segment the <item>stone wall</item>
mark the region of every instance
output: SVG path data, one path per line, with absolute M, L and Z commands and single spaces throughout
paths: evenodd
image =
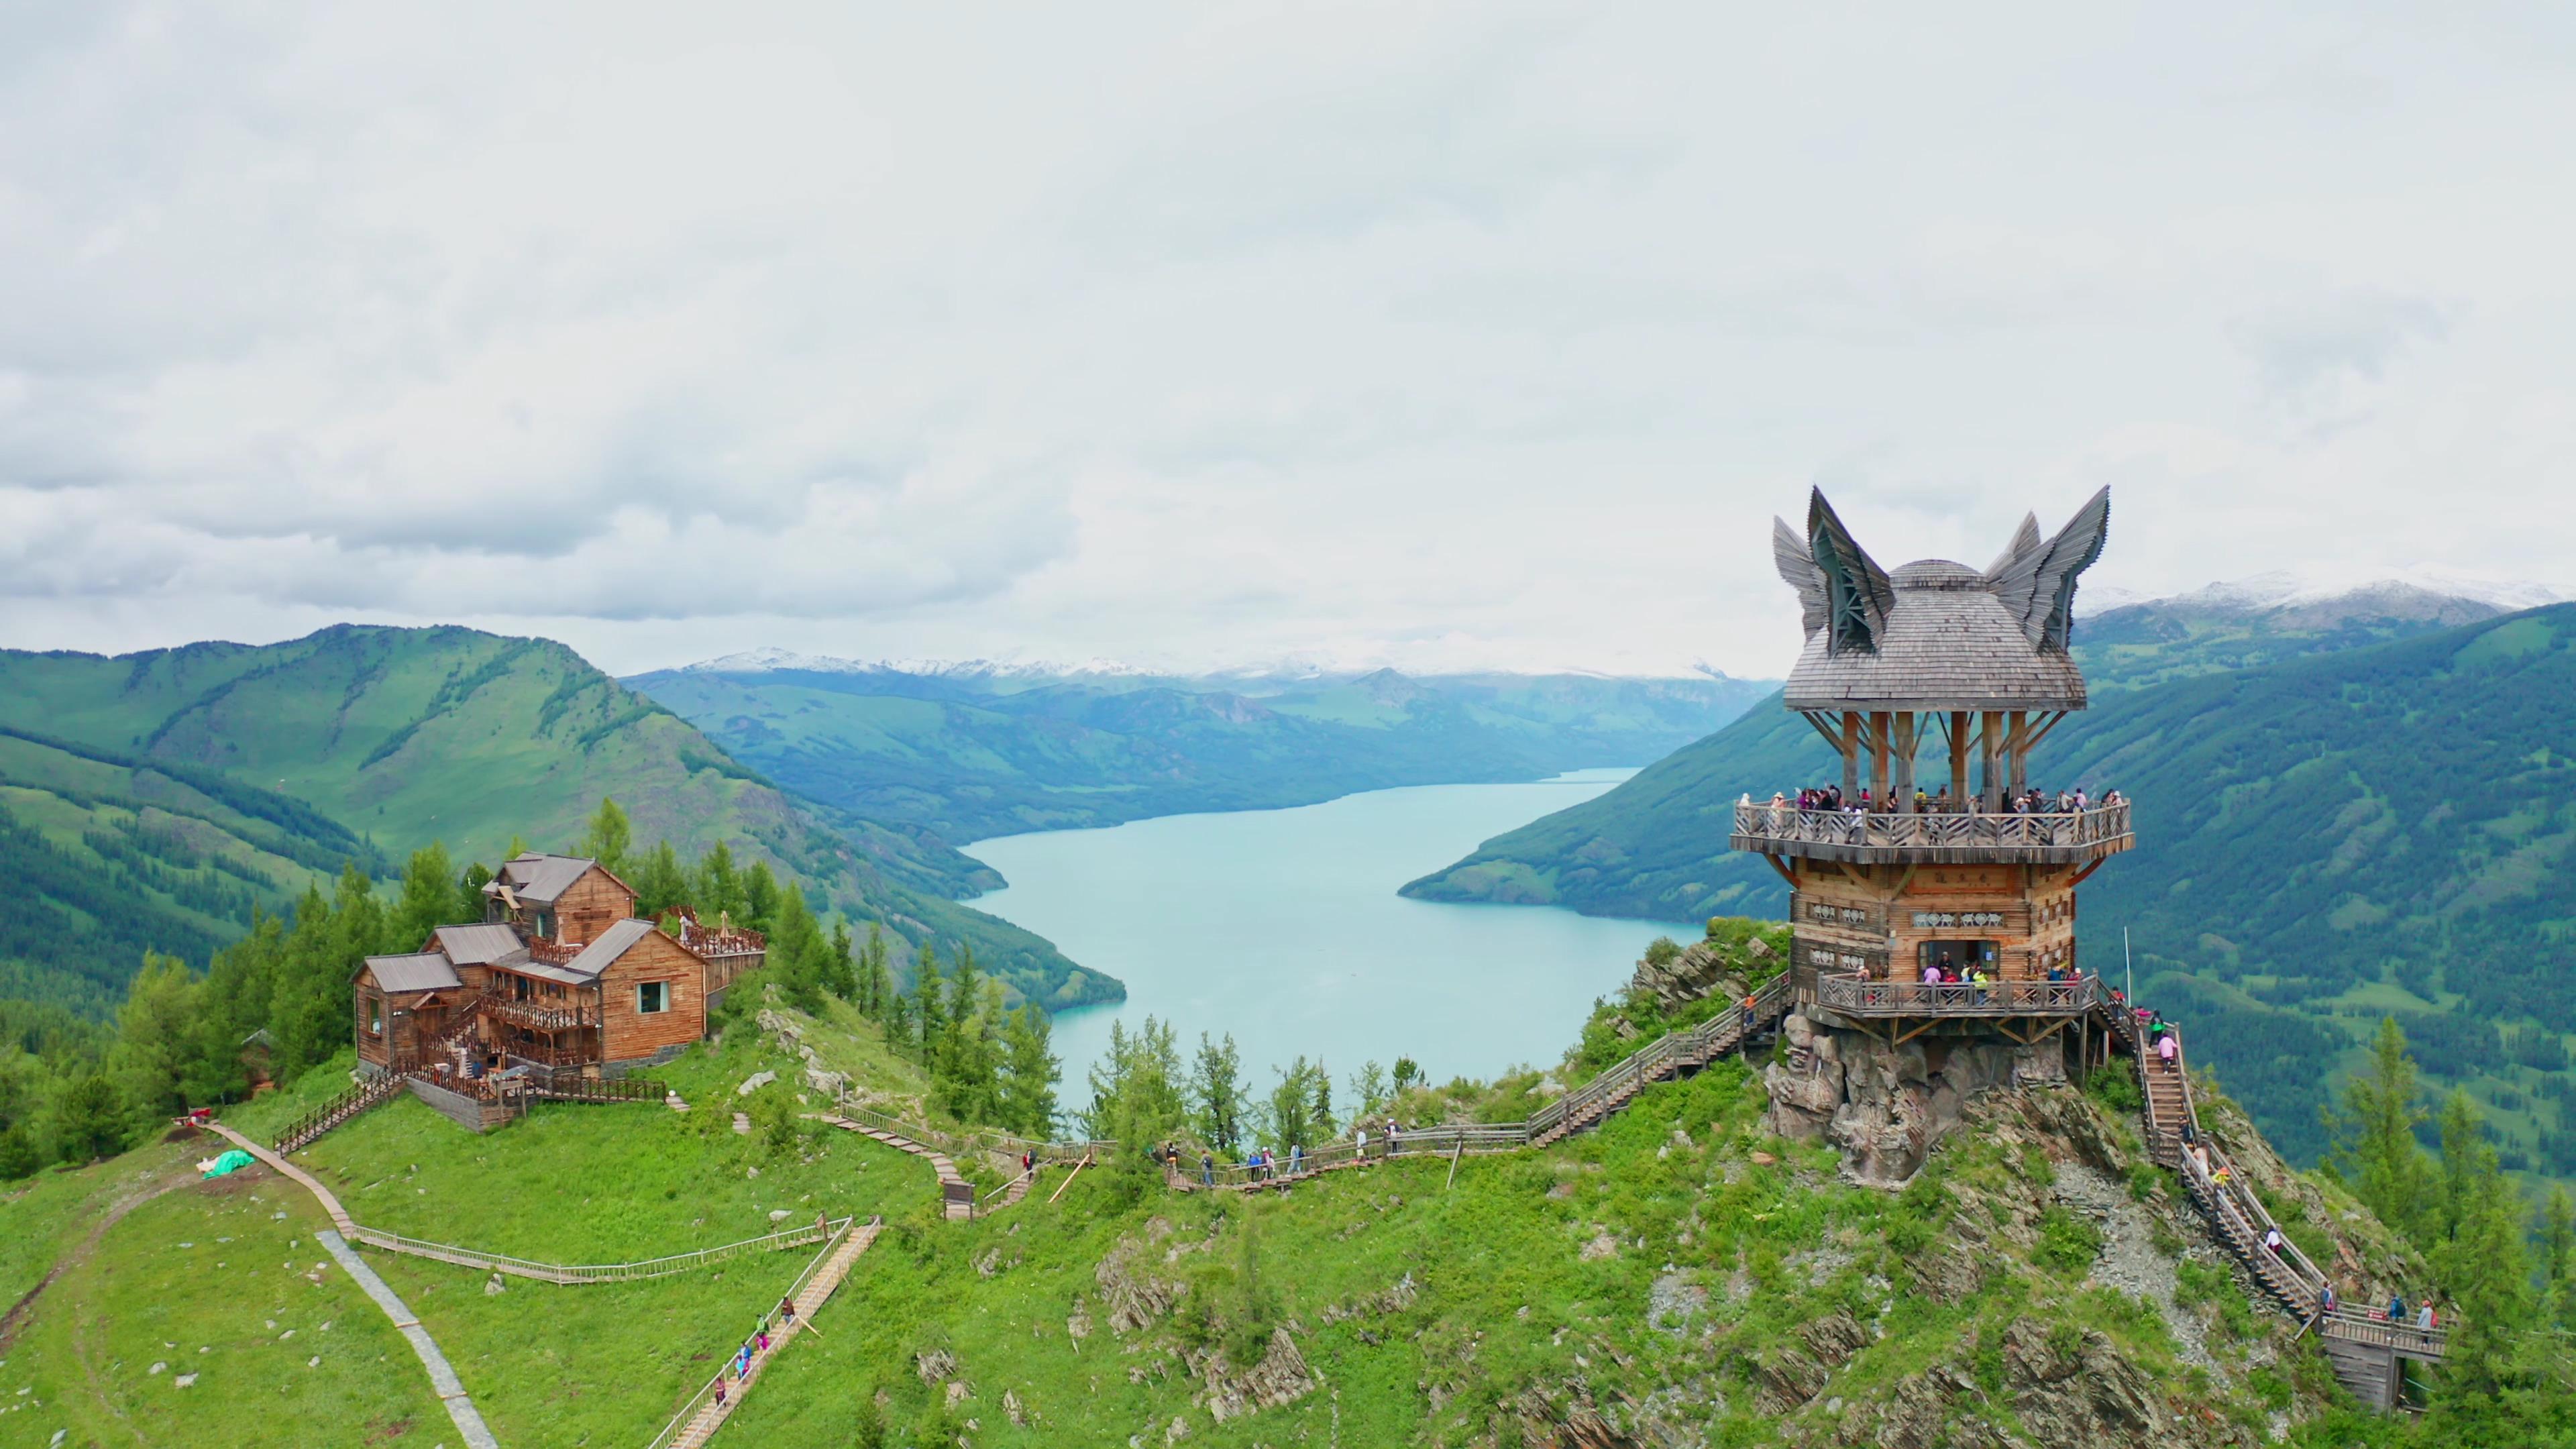
M 479 1100 L 415 1077 L 406 1082 L 409 1090 L 423 1102 L 461 1125 L 478 1132 L 485 1130 L 490 1123 L 485 1104 Z
M 1996 1034 L 1967 1037 L 1926 1035 L 1892 1048 L 1877 1037 L 1810 1018 L 1804 1008 L 1784 1018 L 1782 1059 L 1767 1069 L 1771 1127 L 1782 1136 L 1803 1141 L 1828 1141 L 1842 1150 L 1853 1178 L 1866 1185 L 1896 1187 L 1911 1179 L 1943 1136 L 1959 1123 L 1965 1102 L 1985 1090 L 2066 1081 L 2065 1047 L 2053 1038 L 2028 1047 Z

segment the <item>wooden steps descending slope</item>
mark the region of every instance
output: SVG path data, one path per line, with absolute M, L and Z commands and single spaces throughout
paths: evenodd
M 881 1226 L 873 1222 L 856 1227 L 788 1296 L 797 1309 L 793 1322 L 775 1324 L 768 1350 L 754 1353 L 744 1378 L 727 1381 L 727 1398 L 719 1403 L 711 1392 L 713 1381 L 683 1413 L 687 1416 L 655 1440 L 656 1449 L 702 1449 L 758 1382 L 768 1364 L 807 1327 L 812 1315 L 826 1303 L 875 1239 Z M 726 1367 L 716 1375 L 724 1381 L 731 1368 L 729 1353 Z

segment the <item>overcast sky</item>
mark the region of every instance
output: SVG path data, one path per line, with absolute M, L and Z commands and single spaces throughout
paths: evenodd
M 2096 486 L 2115 488 L 2109 551 L 2091 580 L 2156 593 L 2276 567 L 2417 567 L 2576 585 L 2571 11 L 2298 7 L 1554 7 L 947 6 L 498 6 L 134 7 L 104 3 L 0 8 L 0 645 L 121 651 L 213 637 L 273 641 L 335 621 L 456 622 L 559 637 L 621 673 L 762 645 L 855 656 L 1107 657 L 1187 666 L 1293 656 L 1450 666 L 1779 673 L 1795 650 L 1794 602 L 1767 565 L 1767 522 L 1821 482 L 1883 563 L 1936 554 L 1984 564 L 2028 508 L 2051 530 Z

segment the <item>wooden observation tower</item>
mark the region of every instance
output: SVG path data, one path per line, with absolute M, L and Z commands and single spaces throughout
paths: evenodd
M 1840 781 L 1786 782 L 1779 796 L 1737 804 L 1731 847 L 1761 853 L 1791 886 L 1794 986 L 1801 1004 L 1896 1044 L 1928 1032 L 1968 1035 L 1995 1032 L 2032 1044 L 2080 1019 L 2106 996 L 2099 980 L 2083 972 L 2074 949 L 2075 886 L 2132 841 L 2126 800 L 2092 800 L 2028 779 L 2029 755 L 2058 722 L 2087 703 L 2083 679 L 2068 650 L 2075 582 L 2104 546 L 2108 489 L 2091 498 L 2053 539 L 2028 517 L 2001 556 L 1985 570 L 1929 559 L 1884 572 L 1856 542 L 1819 491 L 1812 495 L 1803 533 L 1775 520 L 1775 563 L 1800 596 L 1806 644 L 1784 694 L 1840 755 Z

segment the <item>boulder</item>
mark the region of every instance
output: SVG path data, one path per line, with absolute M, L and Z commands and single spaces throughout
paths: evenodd
M 1843 1149 L 1851 1177 L 1862 1184 L 1896 1188 L 1912 1178 L 1943 1136 L 1958 1125 L 1969 1100 L 1992 1090 L 2064 1082 L 2063 1049 L 2052 1040 L 2028 1047 L 2005 1039 L 1918 1038 L 1893 1048 L 1866 1033 L 1838 1028 L 1795 1011 L 1784 1020 L 1785 1059 L 1768 1067 L 1764 1081 L 1771 1100 L 1770 1125 L 1779 1135 L 1801 1141 L 1827 1141 Z
M 748 1096 L 760 1088 L 776 1081 L 778 1076 L 775 1071 L 765 1069 L 746 1078 L 737 1088 L 737 1096 Z

